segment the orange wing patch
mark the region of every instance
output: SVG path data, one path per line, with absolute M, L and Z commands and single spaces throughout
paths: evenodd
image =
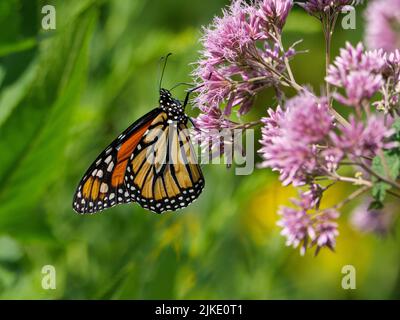
M 133 151 L 136 147 L 140 141 L 143 135 L 154 120 L 152 119 L 145 124 L 142 128 L 133 134 L 128 140 L 123 143 L 118 151 L 117 158 L 117 164 L 112 174 L 111 183 L 114 188 L 120 185 L 124 182 L 124 178 L 126 169 L 128 162 L 128 160 Z
M 91 189 L 93 181 L 93 178 L 91 177 L 89 177 L 85 183 L 83 187 L 82 191 L 84 198 L 89 198 L 91 193 Z
M 97 178 L 95 178 L 92 185 L 91 196 L 91 197 L 93 200 L 97 200 L 97 199 L 99 195 L 100 184 L 100 180 Z

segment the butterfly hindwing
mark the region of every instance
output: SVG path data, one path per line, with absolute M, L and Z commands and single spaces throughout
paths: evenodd
M 188 134 L 186 124 L 173 121 L 167 121 L 168 118 L 166 113 L 161 113 L 143 137 L 136 150 L 132 153 L 131 158 L 128 164 L 126 179 L 126 187 L 131 192 L 133 200 L 137 202 L 143 207 L 158 213 L 166 211 L 181 209 L 187 206 L 199 196 L 204 186 L 204 179 L 200 167 L 197 162 L 196 154 Z
M 116 205 L 116 204 L 129 202 L 132 200 L 130 192 L 125 187 L 124 179 L 129 158 L 144 134 L 155 118 L 162 111 L 158 108 L 153 110 L 135 122 L 107 147 L 97 158 L 87 171 L 80 183 L 74 196 L 73 205 L 74 210 L 80 213 L 93 213 Z

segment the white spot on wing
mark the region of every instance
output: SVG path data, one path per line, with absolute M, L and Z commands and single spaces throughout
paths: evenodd
M 114 166 L 114 162 L 110 162 L 109 167 L 108 165 L 107 171 L 110 172 L 113 170 Z
M 103 193 L 107 193 L 108 191 L 108 186 L 107 184 L 103 182 L 100 187 L 100 192 Z
M 104 161 L 106 164 L 109 164 L 110 160 L 111 162 L 112 157 L 110 154 Z

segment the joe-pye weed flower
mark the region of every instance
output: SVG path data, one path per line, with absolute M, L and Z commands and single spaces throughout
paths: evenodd
M 400 197 L 400 185 L 398 181 L 400 170 L 400 122 L 399 118 L 400 66 L 400 52 L 383 42 L 374 41 L 371 24 L 367 28 L 368 47 L 374 50 L 368 51 L 361 42 L 357 44 L 346 43 L 336 58 L 331 59 L 331 41 L 341 10 L 356 2 L 344 0 L 310 0 L 300 5 L 312 16 L 317 18 L 321 23 L 325 41 L 326 74 L 322 93 L 318 95 L 310 88 L 297 82 L 290 64 L 299 52 L 294 49 L 297 42 L 287 47 L 282 43 L 287 18 L 294 5 L 291 0 L 261 0 L 250 2 L 235 0 L 209 26 L 204 28 L 200 57 L 193 75 L 200 88 L 193 102 L 201 113 L 195 120 L 198 138 L 207 146 L 221 144 L 219 132 L 240 128 L 245 129 L 262 127 L 259 153 L 262 158 L 259 168 L 269 168 L 277 172 L 283 185 L 292 185 L 299 188 L 299 198 L 292 200 L 293 207 L 281 207 L 279 211 L 280 218 L 278 222 L 287 245 L 299 248 L 303 255 L 309 248 L 314 247 L 317 254 L 324 247 L 334 250 L 338 233 L 338 221 L 340 209 L 350 201 L 368 192 L 372 194 L 371 208 L 384 207 L 387 197 Z M 355 190 L 331 208 L 320 209 L 325 193 L 333 185 L 350 182 Z M 271 90 L 275 95 L 274 103 L 265 107 L 267 113 L 258 121 L 244 122 L 245 117 L 254 107 L 255 98 L 264 90 Z M 376 28 L 376 34 L 382 30 L 385 20 L 380 16 L 381 29 Z M 338 110 L 339 104 L 348 109 L 343 115 Z M 382 0 L 375 0 L 382 7 Z M 372 3 L 366 13 L 371 12 Z M 397 21 L 397 16 L 390 21 Z

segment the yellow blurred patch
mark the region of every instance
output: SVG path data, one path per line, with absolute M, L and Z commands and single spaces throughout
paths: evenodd
M 278 217 L 277 212 L 280 205 L 290 205 L 290 198 L 295 197 L 297 193 L 296 189 L 290 186 L 284 188 L 278 180 L 275 180 L 268 183 L 265 188 L 251 198 L 248 204 L 248 210 L 244 212 L 241 218 L 242 220 L 242 224 L 248 231 L 254 241 L 260 245 L 265 243 L 268 234 L 275 228 Z

